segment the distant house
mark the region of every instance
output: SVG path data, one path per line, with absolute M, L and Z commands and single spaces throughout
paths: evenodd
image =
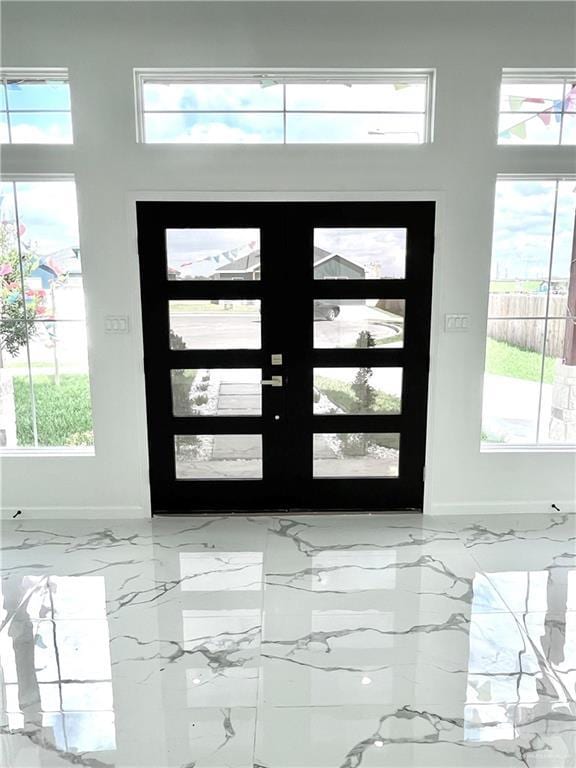
M 337 278 L 344 279 L 365 279 L 365 271 L 362 266 L 338 254 L 334 254 L 315 246 L 314 251 L 314 279 L 324 279 Z M 219 280 L 256 280 L 260 278 L 260 249 L 254 251 L 218 268 L 212 275 L 212 279 Z
M 30 274 L 31 277 L 40 279 L 42 288 L 46 289 L 49 288 L 53 281 L 63 277 L 72 278 L 81 276 L 81 265 L 79 252 L 79 248 L 73 248 L 72 247 L 62 249 L 47 255 L 40 256 L 38 266 Z
M 335 253 L 331 253 L 318 247 L 314 247 L 314 279 L 328 279 L 332 278 L 347 279 L 365 279 L 366 275 L 365 269 L 360 265 L 347 258 Z
M 256 280 L 260 279 L 260 251 L 257 249 L 218 268 L 212 275 L 212 279 L 221 280 Z

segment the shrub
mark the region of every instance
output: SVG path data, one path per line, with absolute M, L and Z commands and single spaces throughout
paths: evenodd
M 367 451 L 367 442 L 365 438 L 362 434 L 352 433 L 339 433 L 337 436 L 340 443 L 343 455 L 348 456 L 364 456 Z

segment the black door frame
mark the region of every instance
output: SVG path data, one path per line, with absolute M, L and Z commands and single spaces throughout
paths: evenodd
M 152 513 L 221 511 L 352 510 L 390 511 L 423 509 L 435 212 L 435 201 L 377 202 L 166 202 L 144 201 L 137 203 Z M 254 227 L 261 230 L 262 271 L 260 281 L 176 281 L 167 279 L 165 228 Z M 314 227 L 405 227 L 407 231 L 406 277 L 402 280 L 313 280 L 312 243 Z M 261 417 L 174 417 L 171 412 L 170 368 L 211 367 L 261 367 L 264 379 L 281 372 L 288 380 L 284 389 L 264 388 Z M 252 298 L 262 301 L 262 350 L 169 350 L 169 299 Z M 313 349 L 313 299 L 332 298 L 404 298 L 406 303 L 403 349 Z M 404 367 L 401 416 L 312 415 L 312 376 L 314 366 L 376 365 Z M 263 464 L 264 480 L 175 480 L 173 434 L 202 434 L 262 433 L 264 446 Z M 313 432 L 345 431 L 401 432 L 399 478 L 357 479 L 311 478 Z M 271 353 L 283 353 L 283 370 L 269 366 Z M 283 308 L 288 300 L 292 306 L 289 328 Z M 286 446 L 290 446 L 291 462 L 287 473 Z M 296 257 L 304 248 L 310 258 Z

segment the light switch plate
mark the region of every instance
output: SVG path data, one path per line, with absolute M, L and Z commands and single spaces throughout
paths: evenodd
M 118 316 L 114 315 L 107 315 L 105 318 L 105 333 L 122 334 L 129 333 L 129 317 L 122 315 Z
M 445 314 L 445 332 L 467 332 L 470 328 L 470 314 Z

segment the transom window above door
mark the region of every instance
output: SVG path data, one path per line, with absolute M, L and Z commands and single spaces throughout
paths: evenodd
M 558 71 L 505 70 L 502 77 L 500 96 L 498 138 L 498 144 L 525 146 L 530 145 L 576 145 L 576 70 Z
M 432 72 L 423 70 L 283 71 L 272 72 L 233 70 L 136 70 L 139 140 L 145 143 L 224 143 L 228 144 L 371 143 L 425 143 L 431 141 Z

